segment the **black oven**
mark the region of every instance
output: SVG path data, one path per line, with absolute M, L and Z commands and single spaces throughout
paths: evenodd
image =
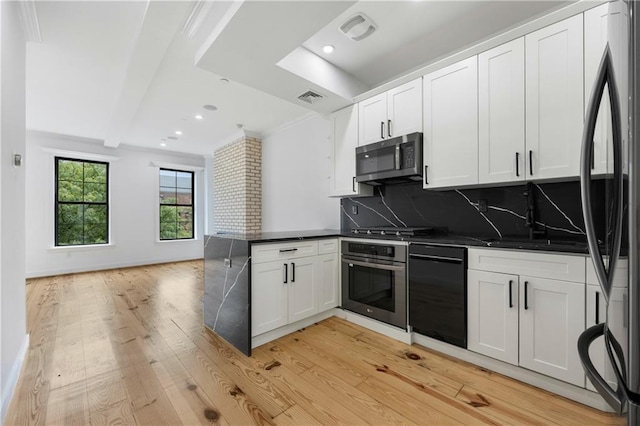
M 408 135 L 401 136 L 375 143 L 362 146 L 356 148 L 356 181 L 375 185 L 411 181 L 422 181 L 422 133 L 413 133 Z
M 367 242 L 342 241 L 342 307 L 346 309 L 401 328 L 406 330 L 407 324 L 407 274 L 406 269 L 407 249 L 405 245 L 371 243 Z

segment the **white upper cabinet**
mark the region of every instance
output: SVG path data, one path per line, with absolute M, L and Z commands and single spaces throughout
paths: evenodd
M 358 104 L 359 114 L 359 146 L 376 142 L 393 137 L 422 131 L 422 79 L 419 78 L 363 101 Z
M 425 165 L 423 187 L 427 189 L 443 187 L 464 186 L 478 183 L 478 97 L 477 56 L 469 58 L 424 76 L 424 132 L 423 145 Z
M 527 35 L 525 39 L 526 73 L 526 152 L 527 180 L 579 176 L 580 150 L 584 116 L 583 101 L 583 18 L 580 14 Z
M 373 192 L 373 187 L 365 184 L 360 184 L 355 181 L 356 171 L 355 156 L 355 152 L 358 142 L 358 108 L 354 105 L 333 113 L 330 120 L 331 132 L 331 149 L 332 171 L 330 192 L 330 196 L 370 196 Z
M 478 58 L 479 146 L 479 160 L 478 164 L 479 180 L 481 184 L 525 180 L 525 62 L 524 53 L 524 38 L 520 38 L 480 54 Z

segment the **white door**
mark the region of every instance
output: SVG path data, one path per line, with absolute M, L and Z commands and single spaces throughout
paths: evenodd
M 334 113 L 331 117 L 331 127 L 332 133 L 331 148 L 332 170 L 330 194 L 332 196 L 372 195 L 372 187 L 364 184 L 360 184 L 355 181 L 356 172 L 355 167 L 355 149 L 358 144 L 358 109 L 356 104 Z
M 359 114 L 359 146 L 377 142 L 387 137 L 386 127 L 387 125 L 387 97 L 386 92 L 363 101 L 358 104 Z
M 422 123 L 423 118 L 422 109 L 423 105 L 422 98 L 422 78 L 417 79 L 392 89 L 387 92 L 387 111 L 388 117 L 386 131 L 388 137 L 400 136 L 416 132 L 422 132 L 423 128 Z
M 339 297 L 338 266 L 338 257 L 337 253 L 329 253 L 331 254 L 319 255 L 318 258 L 318 284 L 317 288 L 318 294 L 319 312 L 323 312 L 330 309 L 338 306 L 340 302 Z
M 525 39 L 526 65 L 526 157 L 527 180 L 579 176 L 580 148 L 583 125 L 583 18 L 580 14 L 527 35 Z
M 424 157 L 425 173 L 423 183 L 425 189 L 478 184 L 478 127 L 477 90 L 477 57 L 475 56 L 424 76 L 423 82 L 424 88 Z
M 520 342 L 519 361 L 521 366 L 581 387 L 585 387 L 585 377 L 577 350 L 577 339 L 585 328 L 585 284 L 529 277 L 520 275 Z
M 292 323 L 308 317 L 318 313 L 318 306 L 317 291 L 318 279 L 316 271 L 316 256 L 292 259 L 289 261 L 290 271 L 288 290 L 288 322 Z
M 251 336 L 256 336 L 287 324 L 287 284 L 284 280 L 288 281 L 288 263 L 284 260 L 264 263 L 252 264 L 251 269 L 251 321 L 252 329 Z
M 627 318 L 626 313 L 627 289 L 614 287 L 611 295 L 609 311 L 609 326 L 625 352 L 627 354 Z M 599 286 L 593 285 L 588 285 L 586 296 L 586 328 L 590 327 L 594 325 L 605 321 L 606 313 L 606 306 Z M 609 383 L 614 390 L 617 385 L 616 377 L 606 352 L 603 336 L 593 342 L 590 347 L 590 358 L 598 371 Z M 589 380 L 587 380 L 586 388 L 595 391 L 595 389 Z
M 478 58 L 478 68 L 479 84 L 478 88 L 479 116 L 479 183 L 494 183 L 525 180 L 525 87 L 524 60 L 524 38 L 520 38 L 480 54 Z
M 518 276 L 482 271 L 468 270 L 468 302 L 468 349 L 518 366 Z

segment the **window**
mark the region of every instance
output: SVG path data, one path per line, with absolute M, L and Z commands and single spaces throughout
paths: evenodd
M 192 172 L 167 169 L 160 168 L 160 240 L 193 239 L 194 207 L 193 195 L 194 179 L 194 173 Z
M 55 190 L 55 246 L 102 244 L 108 244 L 108 163 L 92 161 L 87 161 L 56 157 L 55 164 L 56 185 Z

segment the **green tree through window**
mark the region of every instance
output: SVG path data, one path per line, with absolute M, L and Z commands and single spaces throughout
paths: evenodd
M 192 239 L 194 226 L 194 203 L 193 199 L 194 177 L 194 172 L 165 169 L 160 169 L 160 240 Z
M 55 246 L 102 244 L 108 244 L 108 163 L 78 160 L 56 157 L 55 162 L 56 185 L 55 206 Z

